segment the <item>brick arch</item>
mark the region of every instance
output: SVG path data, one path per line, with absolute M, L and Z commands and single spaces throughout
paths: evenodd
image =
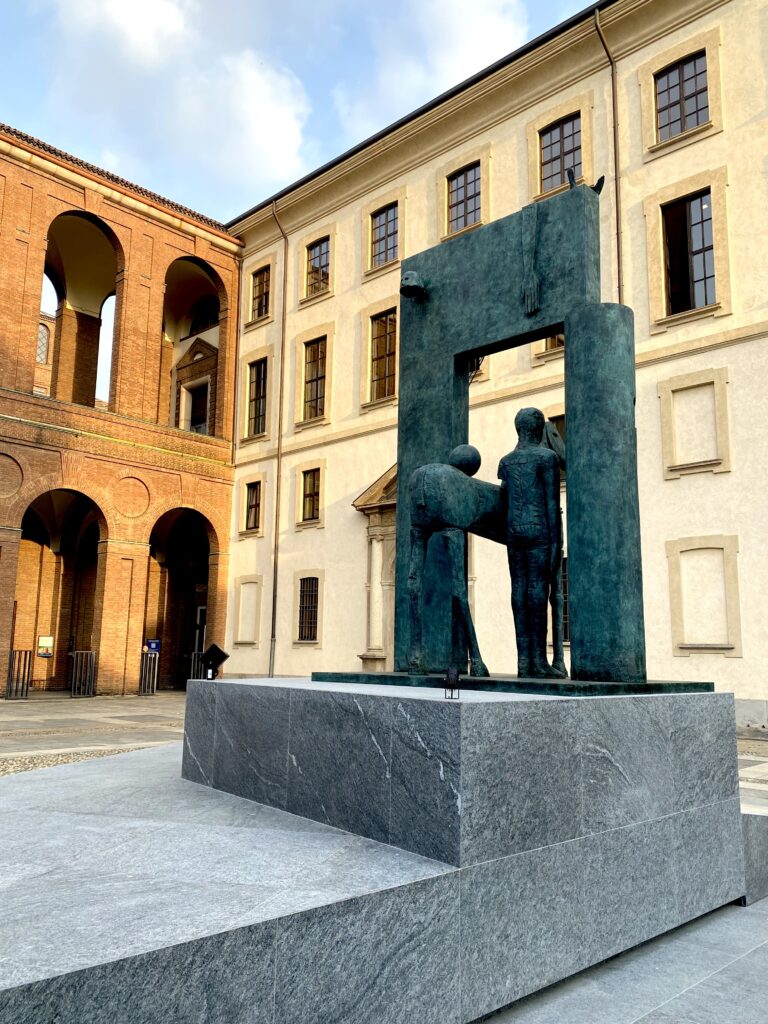
M 32 486 L 22 487 L 9 507 L 8 516 L 8 525 L 19 530 L 26 510 L 35 500 L 48 492 L 58 490 L 67 490 L 81 494 L 93 503 L 100 517 L 100 540 L 106 540 L 116 533 L 116 523 L 110 507 L 108 495 L 102 489 L 81 485 L 80 481 L 66 482 L 59 473 L 52 473 L 36 480 Z
M 224 319 L 229 313 L 230 300 L 229 291 L 219 271 L 208 261 L 200 257 L 190 254 L 169 258 L 163 269 L 163 280 L 167 279 L 168 272 L 173 265 L 178 262 L 189 262 L 205 272 L 211 279 L 215 287 L 219 301 L 220 319 Z
M 173 500 L 151 505 L 144 517 L 144 527 L 140 538 L 143 543 L 149 544 L 151 535 L 156 525 L 163 516 L 170 512 L 178 510 L 189 510 L 198 514 L 203 521 L 208 538 L 210 555 L 219 555 L 223 548 L 219 537 L 224 535 L 224 529 L 217 530 L 208 515 L 192 504 Z
M 100 216 L 80 208 L 70 207 L 59 211 L 49 220 L 46 232 L 47 239 L 53 226 L 61 217 L 72 216 L 78 216 L 88 221 L 94 226 L 103 232 L 115 250 L 116 262 L 116 274 L 118 275 L 126 270 L 126 248 L 114 227 L 107 221 Z

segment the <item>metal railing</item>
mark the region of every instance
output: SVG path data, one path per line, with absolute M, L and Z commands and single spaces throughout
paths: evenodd
M 190 674 L 189 678 L 194 679 L 201 679 L 205 678 L 204 673 L 205 672 L 203 662 L 203 652 L 192 652 L 190 656 Z
M 11 700 L 28 700 L 33 661 L 33 650 L 10 650 L 9 659 L 5 698 Z
M 73 651 L 69 653 L 70 663 L 70 674 L 69 683 L 72 697 L 94 697 L 95 667 L 95 651 Z
M 155 695 L 157 688 L 159 669 L 159 660 L 160 656 L 159 652 L 142 652 L 141 657 L 139 695 Z

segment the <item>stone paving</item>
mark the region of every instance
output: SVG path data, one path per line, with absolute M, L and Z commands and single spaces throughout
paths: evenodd
M 148 697 L 101 697 L 72 699 L 67 695 L 34 696 L 28 701 L 0 701 L 0 776 L 40 768 L 71 763 L 177 741 L 183 737 L 185 692 L 167 691 Z

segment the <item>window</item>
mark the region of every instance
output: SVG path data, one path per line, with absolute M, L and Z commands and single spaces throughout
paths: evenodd
M 252 437 L 265 433 L 266 429 L 267 394 L 267 359 L 266 357 L 249 364 L 248 403 L 248 436 Z
M 252 299 L 251 320 L 253 321 L 265 317 L 269 314 L 270 294 L 270 266 L 266 266 L 259 269 L 252 274 Z
M 564 350 L 565 338 L 564 333 L 560 333 L 546 338 L 544 344 L 544 352 L 552 352 Z
M 306 291 L 306 296 L 310 297 L 328 291 L 330 284 L 330 236 L 326 236 L 307 246 Z
M 50 333 L 49 329 L 46 325 L 41 323 L 38 328 L 36 356 L 36 362 L 39 364 L 47 364 L 48 360 L 48 354 Z
M 448 234 L 454 233 L 479 221 L 481 217 L 481 167 L 479 161 L 447 177 L 448 193 Z
M 391 309 L 371 317 L 371 379 L 370 400 L 374 401 L 390 397 L 395 394 L 396 367 L 396 346 L 397 314 L 396 309 Z
M 303 419 L 308 420 L 324 416 L 325 404 L 326 357 L 326 338 L 322 337 L 305 343 L 304 352 L 304 382 Z
M 711 305 L 716 302 L 714 250 L 712 224 L 712 203 L 709 189 L 700 193 L 677 200 L 662 207 L 666 260 L 667 314 L 671 315 Z
M 566 183 L 568 169 L 572 169 L 577 180 L 582 175 L 581 136 L 581 116 L 577 113 L 563 119 L 540 131 L 541 191 L 546 192 Z
M 188 389 L 189 395 L 189 402 L 190 420 L 189 427 L 190 431 L 200 434 L 208 434 L 208 382 Z
M 301 522 L 317 522 L 320 518 L 320 467 L 315 467 L 302 472 L 302 509 Z
M 219 298 L 215 295 L 206 295 L 197 300 L 192 308 L 189 335 L 201 333 L 219 324 L 220 308 Z
M 481 355 L 472 355 L 468 361 L 468 381 L 470 385 L 472 383 L 478 378 L 481 373 L 485 357 Z
M 654 76 L 656 99 L 656 130 L 658 142 L 663 141 L 710 121 L 707 76 L 707 52 L 703 51 L 667 67 Z
M 371 216 L 371 268 L 381 266 L 398 258 L 398 203 L 396 202 L 374 212 Z
M 299 642 L 317 642 L 318 636 L 319 578 L 314 576 L 300 578 L 299 585 L 298 626 L 297 638 Z
M 261 481 L 248 483 L 246 489 L 246 505 L 245 528 L 248 531 L 256 531 L 260 529 L 261 511 Z

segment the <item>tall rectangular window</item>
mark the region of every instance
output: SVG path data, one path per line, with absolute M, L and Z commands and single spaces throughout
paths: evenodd
M 208 434 L 208 382 L 189 388 L 190 416 L 190 423 L 189 427 L 190 431 L 200 434 Z
M 255 271 L 252 275 L 252 299 L 251 320 L 254 321 L 268 315 L 270 304 L 270 284 L 271 270 L 270 266 L 265 266 Z
M 309 297 L 327 291 L 330 286 L 330 237 L 326 236 L 307 246 L 306 291 L 306 296 Z
M 267 358 L 263 358 L 249 364 L 248 395 L 248 436 L 253 437 L 265 433 L 266 429 L 267 394 Z
M 38 327 L 36 355 L 36 362 L 39 364 L 47 364 L 48 360 L 49 343 L 50 333 L 49 329 L 46 325 L 41 323 Z
M 709 110 L 706 52 L 702 51 L 670 66 L 655 75 L 656 111 L 656 127 L 658 142 L 664 141 L 709 121 L 710 117 Z
M 550 352 L 562 350 L 564 348 L 565 340 L 564 333 L 559 333 L 555 335 L 549 336 L 545 339 L 544 352 Z
M 320 468 L 313 468 L 302 472 L 302 522 L 309 522 L 318 521 L 320 517 Z
M 541 188 L 543 193 L 567 183 L 567 169 L 572 169 L 576 180 L 582 175 L 581 138 L 581 125 L 580 114 L 576 113 L 549 126 L 540 132 Z
M 326 338 L 322 337 L 305 343 L 304 352 L 304 386 L 303 419 L 307 420 L 323 416 L 325 407 L 326 355 Z
M 448 234 L 453 233 L 479 221 L 481 217 L 481 169 L 480 162 L 476 162 L 451 175 L 447 179 L 448 191 L 448 206 L 447 210 Z
M 298 642 L 315 642 L 318 638 L 319 577 L 309 577 L 300 578 L 299 585 L 298 629 L 297 636 Z
M 398 203 L 395 202 L 371 214 L 371 267 L 374 268 L 385 264 L 398 258 Z
M 254 531 L 260 529 L 261 499 L 261 481 L 248 483 L 246 489 L 246 509 L 245 530 Z
M 671 315 L 707 306 L 716 303 L 714 252 L 712 222 L 712 204 L 710 190 L 677 200 L 662 207 L 666 256 L 667 300 L 667 314 Z
M 397 316 L 396 309 L 391 309 L 371 317 L 371 377 L 370 400 L 374 401 L 395 395 L 396 371 L 396 350 Z

